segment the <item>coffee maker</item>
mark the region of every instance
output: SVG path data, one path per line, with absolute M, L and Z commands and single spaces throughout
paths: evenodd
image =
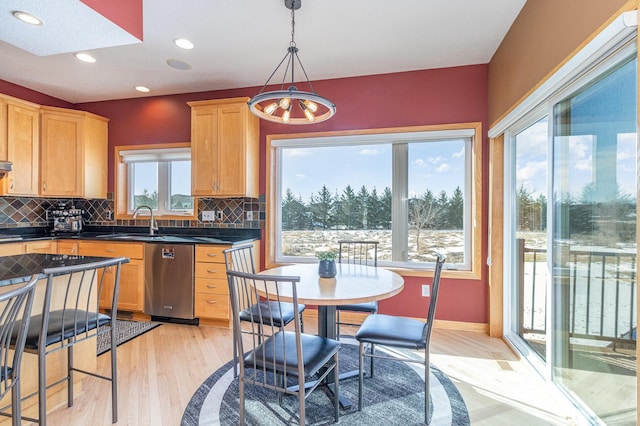
M 64 204 L 59 204 L 54 208 L 47 210 L 46 216 L 48 221 L 51 220 L 53 224 L 52 232 L 54 235 L 67 233 L 68 234 L 77 234 L 82 231 L 84 210 L 76 208 L 72 205 L 68 206 Z

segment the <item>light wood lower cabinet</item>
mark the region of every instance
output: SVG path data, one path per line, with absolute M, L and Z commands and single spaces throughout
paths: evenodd
M 209 320 L 213 320 L 213 323 L 219 322 L 219 324 L 229 326 L 230 320 L 230 305 L 228 287 L 226 277 L 226 271 L 223 251 L 230 246 L 206 245 L 196 245 L 195 254 L 195 316 L 200 318 L 205 323 Z
M 35 253 L 48 254 L 53 254 L 57 253 L 57 241 L 51 240 L 44 240 L 40 241 L 32 241 L 24 243 L 25 247 L 25 254 Z
M 25 252 L 24 243 L 20 242 L 16 242 L 14 243 L 6 243 L 0 244 L 0 256 L 8 256 L 24 254 Z
M 144 307 L 144 243 L 138 243 L 104 242 L 99 241 L 78 241 L 78 254 L 84 256 L 119 257 L 127 257 L 131 262 L 121 265 L 120 282 L 120 288 L 118 302 L 118 309 L 133 312 L 142 312 Z M 109 278 L 106 282 L 107 288 L 101 294 L 100 307 L 107 309 L 111 308 L 110 298 L 113 292 L 113 285 L 115 276 Z M 115 272 L 112 270 L 107 273 Z
M 78 255 L 78 240 L 58 240 L 57 254 Z
M 229 295 L 229 290 L 227 281 L 225 260 L 223 251 L 232 246 L 206 245 L 196 245 L 195 256 L 195 316 L 200 318 L 200 323 L 227 327 L 231 327 L 232 316 Z M 255 240 L 252 244 L 254 261 L 260 260 L 260 242 Z M 259 270 L 259 265 L 256 265 L 256 270 Z

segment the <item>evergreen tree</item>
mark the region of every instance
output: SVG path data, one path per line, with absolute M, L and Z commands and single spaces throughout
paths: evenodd
M 356 196 L 356 209 L 357 219 L 355 225 L 357 229 L 371 229 L 369 225 L 368 210 L 368 202 L 370 195 L 366 187 L 363 185 L 360 190 Z
M 392 193 L 390 187 L 385 187 L 385 188 L 380 199 L 380 216 L 381 220 L 380 222 L 382 229 L 391 229 L 392 219 Z
M 377 192 L 375 186 L 367 198 L 366 207 L 367 229 L 381 229 L 385 222 L 383 218 L 382 204 Z
M 457 186 L 448 202 L 447 214 L 448 218 L 447 223 L 449 229 L 463 229 L 464 223 L 464 197 L 462 192 L 459 186 Z
M 285 194 L 285 196 L 282 201 L 282 226 L 283 230 L 298 230 L 307 229 L 309 224 L 307 219 L 306 208 L 299 197 L 297 200 L 291 191 L 288 187 Z
M 335 217 L 334 206 L 334 198 L 324 184 L 322 188 L 316 195 L 317 196 L 311 195 L 309 209 L 311 214 L 312 226 L 315 229 L 319 228 L 322 229 L 330 229 L 334 224 Z
M 359 220 L 357 209 L 357 202 L 355 193 L 350 185 L 347 185 L 340 197 L 337 203 L 336 214 L 336 224 L 342 225 L 347 229 L 356 229 L 356 224 L 358 224 Z

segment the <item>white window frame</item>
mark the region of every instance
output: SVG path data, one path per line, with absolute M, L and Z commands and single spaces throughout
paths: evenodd
M 134 189 L 134 169 L 136 164 L 152 162 L 158 163 L 158 208 L 154 210 L 154 216 L 160 218 L 183 219 L 187 220 L 195 218 L 197 214 L 197 200 L 194 196 L 194 209 L 170 209 L 171 162 L 177 161 L 191 161 L 191 149 L 189 143 L 174 143 L 172 144 L 129 146 L 121 146 L 116 148 L 115 180 L 116 219 L 130 219 L 134 211 L 133 205 Z M 148 210 L 141 210 L 140 216 L 149 215 Z
M 295 262 L 312 262 L 316 260 L 306 257 L 282 256 L 282 239 L 281 214 L 282 188 L 281 169 L 283 148 L 356 145 L 393 144 L 393 168 L 392 173 L 407 177 L 407 168 L 406 147 L 413 142 L 422 142 L 467 139 L 465 164 L 467 172 L 465 178 L 465 227 L 465 264 L 448 264 L 447 271 L 457 271 L 455 277 L 480 278 L 481 216 L 480 200 L 481 184 L 480 171 L 481 157 L 481 123 L 464 123 L 459 125 L 443 126 L 425 126 L 413 128 L 369 130 L 354 134 L 359 132 L 332 132 L 328 134 L 294 135 L 267 135 L 269 149 L 267 185 L 267 251 L 265 259 L 266 266 Z M 433 267 L 433 263 L 426 263 L 395 261 L 379 261 L 379 265 L 401 270 L 403 275 L 425 276 L 425 271 Z M 396 212 L 402 214 L 408 204 L 407 189 L 392 187 L 393 201 L 392 209 Z M 397 221 L 392 224 L 392 236 L 400 235 L 407 227 L 405 223 Z M 393 178 L 393 186 L 403 179 Z M 393 244 L 397 252 L 397 243 Z M 397 238 L 407 238 L 403 235 Z

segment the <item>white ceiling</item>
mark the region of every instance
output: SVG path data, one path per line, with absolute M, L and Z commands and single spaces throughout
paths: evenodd
M 0 9 L 0 79 L 5 80 L 74 103 L 257 86 L 262 86 L 286 52 L 291 38 L 290 13 L 281 0 L 144 0 L 144 42 L 133 43 L 106 22 L 77 28 L 65 18 L 88 12 L 78 0 L 2 0 Z M 316 80 L 476 64 L 488 63 L 526 0 L 302 0 L 302 7 L 296 13 L 295 39 L 302 62 L 311 80 Z M 11 14 L 15 10 L 37 13 L 45 23 L 46 31 L 34 31 L 32 26 L 18 22 Z M 72 55 L 80 47 L 98 59 L 94 64 L 81 63 Z M 191 50 L 182 50 L 172 43 L 178 37 L 189 38 L 196 46 Z M 192 64 L 191 70 L 177 70 L 166 65 L 169 58 Z M 151 88 L 151 93 L 143 94 L 133 89 L 137 84 Z M 52 52 L 66 52 L 41 56 L 28 52 L 46 53 L 44 45 Z M 90 47 L 105 46 L 104 38 L 110 38 L 112 47 Z

